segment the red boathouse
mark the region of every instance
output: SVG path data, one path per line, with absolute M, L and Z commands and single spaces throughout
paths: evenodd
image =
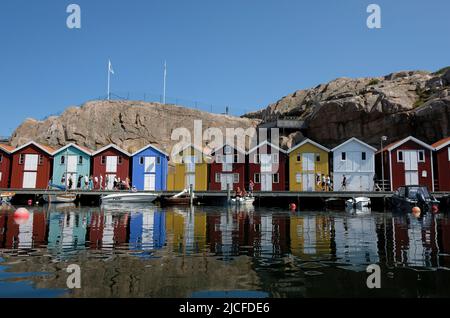
M 111 144 L 98 150 L 92 154 L 93 160 L 93 168 L 92 173 L 94 178 L 97 177 L 99 181 L 102 180 L 102 189 L 113 190 L 114 178 L 118 177 L 122 182 L 131 176 L 130 169 L 130 159 L 131 155 L 129 153 L 115 145 Z
M 10 174 L 11 158 L 11 153 L 14 149 L 15 148 L 8 145 L 0 144 L 0 189 L 5 189 L 9 187 Z
M 53 155 L 54 149 L 32 141 L 11 151 L 12 156 L 11 177 L 11 188 L 16 189 L 46 189 L 51 178 Z
M 248 151 L 248 178 L 254 182 L 254 191 L 286 191 L 288 186 L 288 181 L 286 177 L 286 174 L 288 158 L 286 151 L 278 147 L 267 141 L 265 141 Z
M 227 184 L 231 190 L 235 190 L 239 187 L 244 190 L 246 180 L 245 179 L 245 151 L 229 145 L 224 145 L 210 154 L 214 159 L 210 166 L 210 179 L 209 190 L 218 191 L 222 191 L 227 190 Z
M 381 168 L 381 159 L 384 158 L 384 179 L 390 181 L 390 190 L 395 192 L 400 186 L 409 185 L 418 185 L 427 186 L 430 191 L 434 191 L 433 161 L 432 157 L 433 147 L 421 141 L 414 137 L 410 136 L 402 140 L 392 143 L 385 147 L 376 154 L 377 158 L 377 171 L 380 172 Z M 381 179 L 381 172 L 379 175 L 379 179 Z
M 450 191 L 450 137 L 441 140 L 437 142 L 432 145 L 435 151 L 436 164 L 435 171 L 435 177 L 437 177 L 437 182 L 438 188 L 434 190 L 441 191 Z

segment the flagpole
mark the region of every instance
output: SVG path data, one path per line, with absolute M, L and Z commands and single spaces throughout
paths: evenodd
M 165 60 L 164 67 L 164 79 L 163 96 L 163 104 L 166 104 L 166 85 L 167 71 L 167 67 L 166 62 Z
M 110 59 L 108 62 L 108 85 L 107 96 L 109 102 L 110 99 Z

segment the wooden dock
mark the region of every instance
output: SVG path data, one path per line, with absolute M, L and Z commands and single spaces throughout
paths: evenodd
M 278 197 L 289 198 L 347 198 L 358 197 L 362 196 L 372 198 L 388 198 L 392 196 L 394 192 L 388 191 L 383 191 L 361 192 L 356 191 L 326 192 L 319 191 L 315 192 L 301 192 L 279 191 L 266 192 L 261 191 L 253 193 L 256 198 L 274 198 Z M 46 195 L 52 195 L 61 194 L 63 191 L 55 190 L 29 189 L 0 189 L 0 192 L 12 192 L 18 195 L 33 195 L 37 196 Z M 122 191 L 76 190 L 72 190 L 68 192 L 83 196 L 101 196 L 113 194 L 130 193 L 129 191 Z M 205 197 L 227 197 L 228 195 L 227 191 L 195 191 L 195 195 L 200 198 Z M 155 194 L 159 197 L 176 195 L 180 191 L 139 191 L 139 193 L 150 193 Z M 433 192 L 432 194 L 437 198 L 441 198 L 446 196 L 450 196 L 450 192 Z

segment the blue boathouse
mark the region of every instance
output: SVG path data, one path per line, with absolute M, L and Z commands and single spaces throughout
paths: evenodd
M 168 154 L 151 145 L 149 145 L 132 154 L 132 184 L 137 190 L 152 191 L 162 191 L 166 190 L 167 186 L 168 162 L 169 158 Z

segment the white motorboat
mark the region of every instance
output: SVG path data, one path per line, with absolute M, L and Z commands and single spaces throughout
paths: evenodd
M 371 203 L 371 202 L 370 198 L 366 197 L 355 197 L 357 198 L 348 199 L 346 202 L 346 207 L 352 209 L 359 209 L 366 208 L 370 207 Z
M 77 199 L 77 195 L 72 193 L 63 193 L 61 194 L 56 194 L 44 195 L 42 199 L 48 203 L 72 203 Z
M 137 193 L 124 193 L 114 194 L 103 196 L 101 199 L 103 204 L 104 203 L 117 203 L 121 202 L 128 203 L 151 203 L 156 200 L 158 196 L 156 194 L 148 193 L 139 193 L 135 192 Z
M 256 198 L 247 196 L 245 197 L 234 198 L 230 199 L 230 203 L 236 205 L 253 205 L 255 199 Z

